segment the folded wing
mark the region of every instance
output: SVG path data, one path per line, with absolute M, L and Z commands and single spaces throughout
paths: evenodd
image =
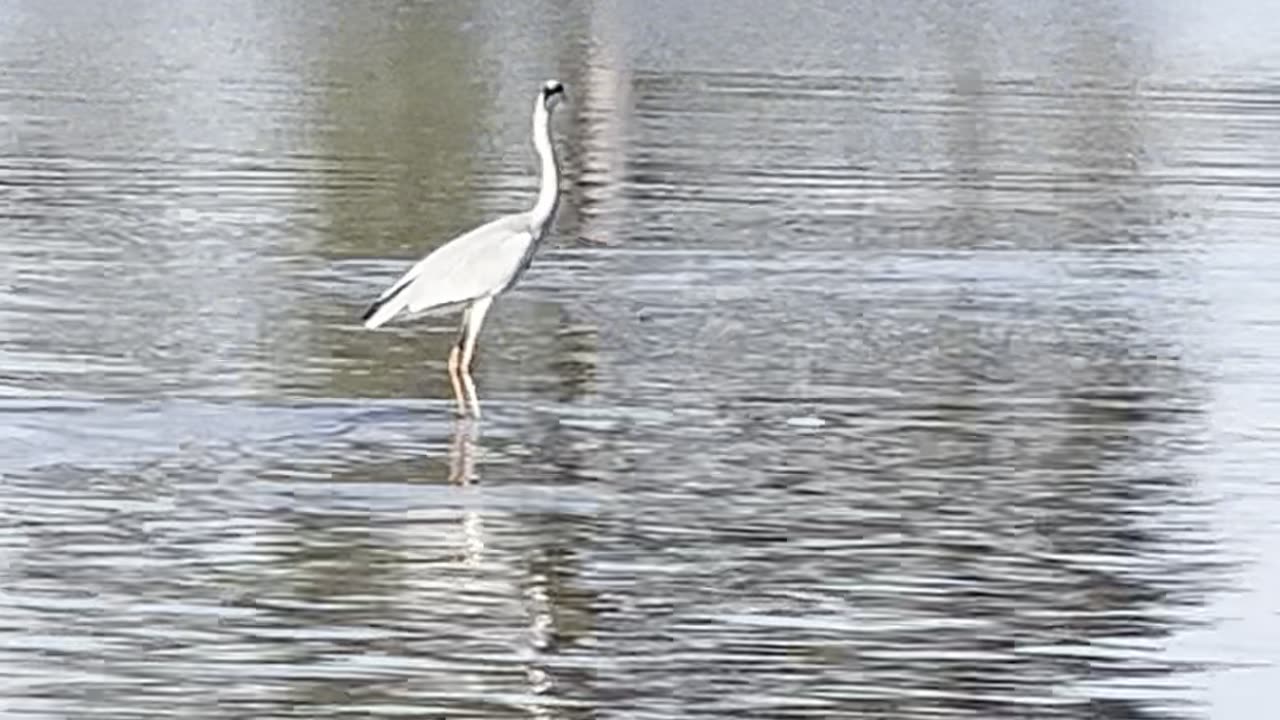
M 526 265 L 533 242 L 527 213 L 504 217 L 481 226 L 448 242 L 427 255 L 393 284 L 368 308 L 363 317 L 365 328 L 380 327 L 405 309 L 412 313 L 424 312 L 434 308 L 467 302 L 496 293 L 508 286 Z

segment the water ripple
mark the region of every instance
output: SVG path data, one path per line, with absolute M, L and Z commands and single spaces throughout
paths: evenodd
M 0 695 L 12 717 L 341 717 L 1130 718 L 1253 717 L 1274 668 L 1276 385 L 1274 187 L 1280 176 L 1274 46 L 1239 7 L 1207 14 L 1175 1 L 1154 18 L 1130 5 L 963 7 L 923 0 L 882 7 L 816 2 L 801 12 L 774 4 L 568 3 L 549 16 L 522 4 L 359 6 L 344 4 L 54 6 L 0 1 L 0 245 Z M 444 364 L 457 329 L 454 317 L 366 332 L 357 323 L 365 302 L 425 250 L 487 217 L 524 206 L 536 187 L 527 136 L 528 91 L 552 66 L 572 90 L 555 128 L 566 178 L 558 229 L 486 326 L 477 371 L 486 416 L 480 425 L 454 421 Z

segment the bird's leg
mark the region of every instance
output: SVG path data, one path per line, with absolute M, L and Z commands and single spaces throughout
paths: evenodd
M 452 347 L 449 355 L 448 368 L 451 384 L 460 414 L 465 414 L 466 405 L 463 396 L 463 389 L 459 374 L 459 362 L 461 355 L 461 342 Z
M 474 417 L 480 417 L 480 409 L 475 385 L 470 373 L 476 342 L 486 315 L 492 303 L 492 298 L 486 297 L 474 302 L 468 310 L 465 317 L 465 328 L 461 342 L 462 346 L 462 353 L 460 367 L 460 373 L 463 384 L 469 395 L 470 408 Z
M 461 360 L 466 340 L 467 329 L 470 312 L 469 308 L 464 310 L 461 325 L 457 342 L 451 347 L 448 363 L 448 369 L 451 383 L 459 414 L 465 416 L 467 408 L 464 386 L 461 379 Z

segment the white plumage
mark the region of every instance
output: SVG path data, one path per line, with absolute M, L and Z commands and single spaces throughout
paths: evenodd
M 446 311 L 481 298 L 496 295 L 513 285 L 532 258 L 535 243 L 527 212 L 498 219 L 477 228 L 443 245 L 418 262 L 378 298 L 366 313 L 364 326 L 371 329 L 381 326 L 403 311 L 410 315 Z
M 460 412 L 466 413 L 468 405 L 474 415 L 479 415 L 479 407 L 470 370 L 476 339 L 494 298 L 511 287 L 528 267 L 539 244 L 553 223 L 559 202 L 559 173 L 549 128 L 550 113 L 564 92 L 563 84 L 552 80 L 544 83 L 535 102 L 533 117 L 533 141 L 541 162 L 541 185 L 536 203 L 531 210 L 502 217 L 472 230 L 440 246 L 414 265 L 372 303 L 363 316 L 365 328 L 377 328 L 403 313 L 407 315 L 426 314 L 464 308 L 459 340 L 450 353 L 449 371 Z

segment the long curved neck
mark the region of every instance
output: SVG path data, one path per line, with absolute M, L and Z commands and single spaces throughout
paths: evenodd
M 536 202 L 531 212 L 531 224 L 536 228 L 544 228 L 552 219 L 558 207 L 560 190 L 559 185 L 559 170 L 555 153 L 551 140 L 549 124 L 549 113 L 539 96 L 535 106 L 533 116 L 533 141 L 540 160 L 541 185 Z

